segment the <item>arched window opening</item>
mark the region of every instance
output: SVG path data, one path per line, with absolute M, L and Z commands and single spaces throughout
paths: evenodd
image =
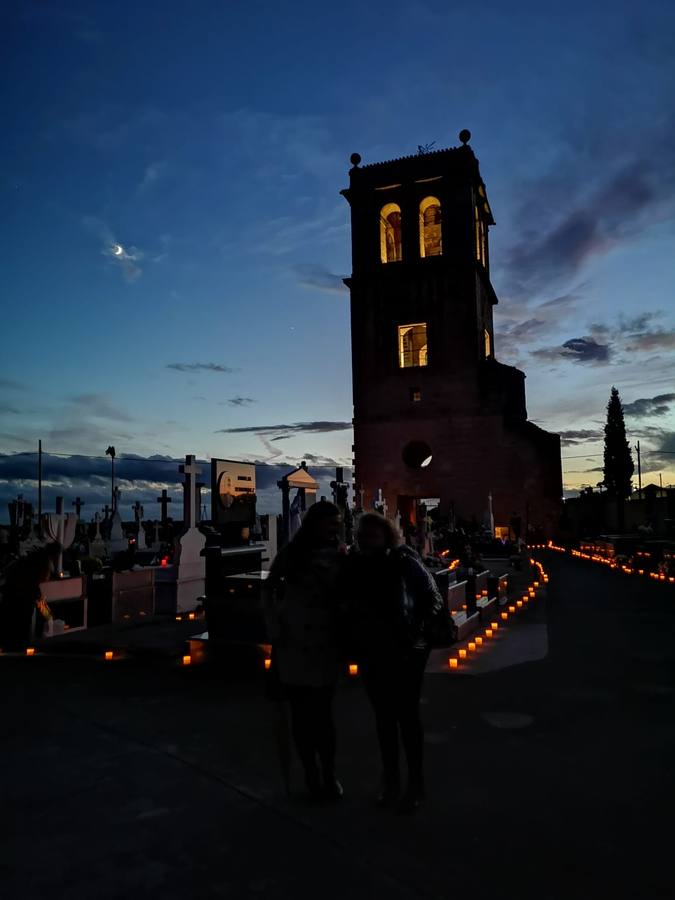
M 427 366 L 428 362 L 427 345 L 427 328 L 426 323 L 415 323 L 398 326 L 399 354 L 399 368 Z
M 483 218 L 480 213 L 477 203 L 474 207 L 475 229 L 475 245 L 476 259 L 487 269 L 487 229 Z
M 420 236 L 420 257 L 438 256 L 442 254 L 441 203 L 436 197 L 426 197 L 420 204 L 419 222 Z
M 391 203 L 383 207 L 380 214 L 380 227 L 381 261 L 385 263 L 400 261 L 402 257 L 401 228 L 401 210 L 397 204 Z

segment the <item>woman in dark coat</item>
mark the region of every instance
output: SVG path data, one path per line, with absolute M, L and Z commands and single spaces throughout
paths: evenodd
M 383 768 L 383 783 L 377 804 L 385 806 L 397 803 L 401 812 L 414 811 L 424 797 L 423 752 L 424 737 L 419 708 L 422 685 L 429 652 L 425 631 L 428 624 L 442 609 L 442 600 L 435 582 L 413 550 L 400 544 L 400 535 L 391 522 L 377 513 L 365 513 L 358 522 L 357 548 L 348 558 L 346 592 L 350 601 L 350 631 L 364 686 L 374 710 Z M 399 761 L 399 737 L 407 760 L 408 780 L 401 797 Z
M 7 650 L 21 650 L 31 644 L 33 640 L 41 637 L 45 619 L 41 609 L 47 610 L 46 604 L 42 602 L 41 584 L 49 580 L 54 571 L 55 561 L 58 557 L 58 545 L 52 544 L 34 551 L 10 564 L 5 571 L 1 590 L 0 609 L 0 646 Z
M 336 737 L 332 711 L 334 690 L 339 670 L 339 601 L 337 582 L 340 565 L 341 513 L 334 504 L 323 501 L 310 507 L 305 514 L 301 527 L 290 543 L 280 550 L 273 562 L 264 590 L 265 612 L 268 636 L 273 648 L 273 673 L 281 682 L 282 696 L 289 701 L 294 742 L 303 768 L 310 796 L 316 800 L 338 800 L 342 795 L 342 788 L 335 774 Z

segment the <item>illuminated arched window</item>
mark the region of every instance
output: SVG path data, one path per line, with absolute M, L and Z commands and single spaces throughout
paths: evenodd
M 383 207 L 380 213 L 380 229 L 381 261 L 385 263 L 402 260 L 401 231 L 401 210 L 397 204 L 389 203 Z
M 441 210 L 440 201 L 434 197 L 427 197 L 420 203 L 419 216 L 420 244 L 420 257 L 442 255 Z
M 487 269 L 487 229 L 483 218 L 480 212 L 477 203 L 474 207 L 475 231 L 475 245 L 476 259 Z

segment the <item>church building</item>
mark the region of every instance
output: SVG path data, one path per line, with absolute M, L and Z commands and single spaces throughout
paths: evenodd
M 359 154 L 351 155 L 350 186 L 342 192 L 352 208 L 352 276 L 344 281 L 350 289 L 354 417 L 354 482 L 357 507 L 370 508 L 381 497 L 390 516 L 399 511 L 404 525 L 415 525 L 420 500 L 437 501 L 443 513 L 468 521 L 486 522 L 491 511 L 497 535 L 506 535 L 514 520 L 550 534 L 557 521 L 562 494 L 560 439 L 527 420 L 523 371 L 496 361 L 492 310 L 498 301 L 490 279 L 488 232 L 494 221 L 468 131 L 462 131 L 460 146 L 362 166 Z

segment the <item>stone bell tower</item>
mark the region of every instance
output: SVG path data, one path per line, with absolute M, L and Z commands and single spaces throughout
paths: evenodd
M 381 490 L 391 516 L 398 509 L 404 521 L 414 525 L 417 500 L 439 499 L 442 511 L 469 520 L 484 521 L 492 495 L 495 526 L 507 529 L 514 516 L 549 532 L 557 518 L 562 491 L 559 438 L 527 421 L 523 372 L 496 361 L 492 310 L 498 301 L 490 280 L 488 232 L 494 221 L 468 131 L 460 132 L 461 146 L 362 166 L 359 154 L 351 155 L 350 186 L 342 192 L 352 208 L 352 276 L 345 281 L 350 290 L 354 415 L 354 479 L 357 501 L 369 509 Z

